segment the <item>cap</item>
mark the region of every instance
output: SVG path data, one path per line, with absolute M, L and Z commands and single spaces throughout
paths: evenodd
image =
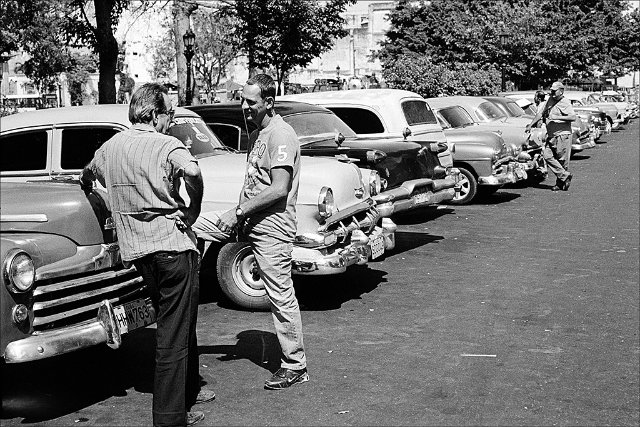
M 555 90 L 564 89 L 564 86 L 562 82 L 559 81 L 555 81 L 551 86 L 550 90 L 555 91 Z

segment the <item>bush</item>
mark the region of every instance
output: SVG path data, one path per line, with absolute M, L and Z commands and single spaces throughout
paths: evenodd
M 476 96 L 496 94 L 500 90 L 501 78 L 500 71 L 492 67 L 481 67 L 476 64 L 462 63 L 457 63 L 451 68 L 433 63 L 429 58 L 416 55 L 403 55 L 391 64 L 385 64 L 383 75 L 387 84 L 391 87 L 416 92 L 426 98 L 431 97 L 457 95 L 467 95 Z

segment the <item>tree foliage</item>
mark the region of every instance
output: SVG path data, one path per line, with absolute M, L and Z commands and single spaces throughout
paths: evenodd
M 633 18 L 637 19 L 637 13 L 625 15 L 628 4 L 625 0 L 448 0 L 419 1 L 400 0 L 390 17 L 391 26 L 378 54 L 387 72 L 397 73 L 398 64 L 406 64 L 405 56 L 426 56 L 433 63 L 453 72 L 461 62 L 480 69 L 504 69 L 507 76 L 521 88 L 534 88 L 555 80 L 591 76 L 595 70 L 620 74 L 638 66 L 637 38 L 638 30 L 633 27 Z M 501 35 L 507 36 L 507 44 L 501 45 Z
M 355 0 L 329 0 L 321 6 L 316 0 L 236 0 L 234 5 L 226 8 L 226 12 L 238 19 L 237 33 L 243 52 L 247 55 L 250 75 L 257 67 L 274 70 L 279 88 L 286 74 L 296 66 L 305 67 L 314 59 L 331 48 L 336 38 L 344 37 L 347 33 L 344 28 L 345 20 L 340 15 L 348 4 L 352 4 Z
M 222 77 L 226 75 L 228 65 L 239 56 L 240 41 L 235 33 L 235 29 L 237 25 L 237 19 L 227 14 L 223 14 L 216 10 L 198 9 L 193 15 L 194 32 L 197 36 L 194 60 L 194 67 L 196 72 L 200 77 L 208 93 L 215 91 Z

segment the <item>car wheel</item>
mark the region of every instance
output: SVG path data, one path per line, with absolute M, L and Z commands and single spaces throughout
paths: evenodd
M 223 245 L 218 256 L 216 267 L 218 280 L 222 291 L 228 299 L 240 307 L 255 310 L 265 310 L 269 309 L 269 303 L 264 284 L 258 273 L 258 269 L 253 252 L 249 244 L 245 242 L 235 242 Z
M 463 167 L 455 166 L 460 170 L 459 178 L 460 192 L 456 192 L 454 198 L 449 202 L 452 204 L 461 205 L 470 203 L 475 196 L 477 192 L 477 181 L 474 175 L 468 170 Z

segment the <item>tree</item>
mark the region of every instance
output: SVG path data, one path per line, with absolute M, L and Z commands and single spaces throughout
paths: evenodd
M 504 67 L 507 76 L 523 89 L 534 88 L 573 75 L 590 74 L 595 69 L 619 71 L 629 64 L 632 35 L 628 20 L 623 13 L 629 4 L 623 0 L 503 0 L 487 1 L 465 0 L 434 0 L 429 2 L 401 0 L 390 16 L 391 28 L 377 55 L 384 67 L 394 68 L 394 63 L 408 54 L 428 56 L 432 62 L 453 71 L 456 63 L 467 63 L 481 68 L 492 67 L 499 69 Z M 508 43 L 502 47 L 500 43 L 500 34 L 508 35 Z
M 81 105 L 84 103 L 85 93 L 85 86 L 89 79 L 89 74 L 95 72 L 97 69 L 97 60 L 94 54 L 85 52 L 76 51 L 71 53 L 71 60 L 66 72 L 65 72 L 68 84 L 68 88 L 72 105 Z
M 305 67 L 314 59 L 332 47 L 335 39 L 346 36 L 347 32 L 344 28 L 345 21 L 340 15 L 348 4 L 352 4 L 355 0 L 329 0 L 322 7 L 317 1 L 309 0 L 237 0 L 234 5 L 224 10 L 238 19 L 237 33 L 242 49 L 247 56 L 251 76 L 257 67 L 272 68 L 275 73 L 279 92 L 284 77 L 296 66 Z
M 227 66 L 238 57 L 240 42 L 235 33 L 235 28 L 237 23 L 235 18 L 219 11 L 209 11 L 201 9 L 193 14 L 194 31 L 197 36 L 194 60 L 196 73 L 200 76 L 208 93 L 214 92 L 220 82 L 221 77 L 226 75 Z

